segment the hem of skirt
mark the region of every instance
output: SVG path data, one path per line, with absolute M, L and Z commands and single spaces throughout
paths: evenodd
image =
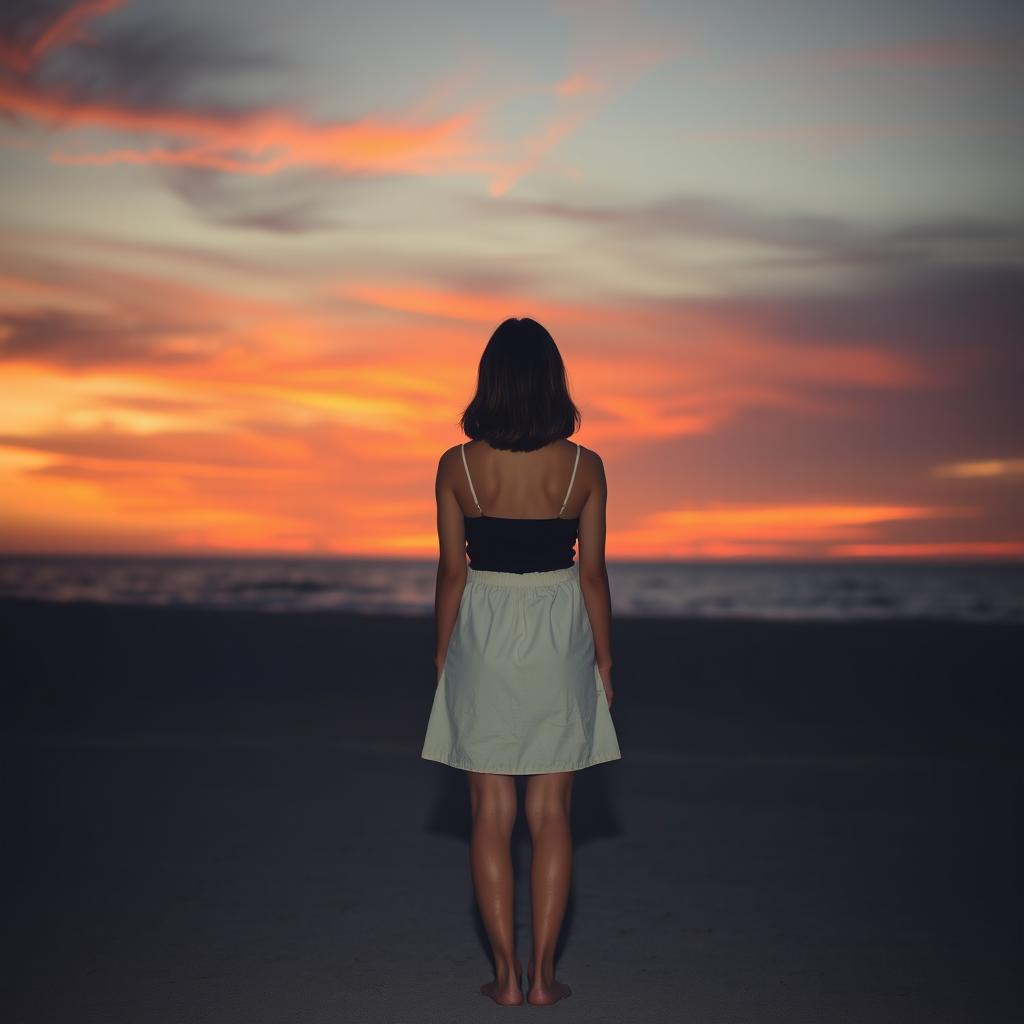
M 610 755 L 585 758 L 580 761 L 551 766 L 524 768 L 513 768 L 487 767 L 478 766 L 465 759 L 452 758 L 444 755 L 421 752 L 421 758 L 445 764 L 458 769 L 482 773 L 518 775 L 539 774 L 578 770 L 598 764 L 622 759 L 621 752 Z

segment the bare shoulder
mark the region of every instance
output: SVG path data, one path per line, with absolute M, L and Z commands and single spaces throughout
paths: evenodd
M 460 459 L 460 452 L 461 444 L 458 443 L 451 446 L 442 453 L 439 460 L 439 465 L 444 465 Z
M 438 478 L 452 472 L 456 461 L 460 459 L 459 449 L 461 445 L 455 444 L 442 452 L 438 460 L 437 469 Z
M 604 480 L 604 467 L 602 458 L 596 450 L 588 448 L 580 443 L 580 468 L 586 470 L 588 475 L 592 479 L 602 481 Z

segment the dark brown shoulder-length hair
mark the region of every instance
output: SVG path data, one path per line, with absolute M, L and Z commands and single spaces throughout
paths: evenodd
M 565 366 L 552 336 L 540 323 L 528 317 L 505 319 L 496 329 L 484 349 L 479 362 L 476 393 L 460 417 L 459 424 L 470 439 L 485 439 L 493 448 L 514 451 L 532 451 L 561 438 L 568 438 L 579 428 L 581 413 L 569 395 Z

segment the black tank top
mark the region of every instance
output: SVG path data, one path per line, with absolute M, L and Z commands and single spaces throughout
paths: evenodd
M 492 517 L 482 514 L 466 460 L 463 441 L 461 448 L 463 463 L 473 498 L 480 516 L 464 516 L 467 551 L 471 569 L 520 573 L 543 571 L 571 567 L 574 563 L 574 548 L 578 535 L 579 516 L 568 519 L 562 517 L 575 477 L 580 455 L 579 442 L 568 488 L 558 516 L 553 518 L 537 519 Z

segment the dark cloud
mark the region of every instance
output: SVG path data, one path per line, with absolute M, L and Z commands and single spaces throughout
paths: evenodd
M 22 72 L 35 89 L 56 89 L 69 109 L 79 105 L 109 104 L 116 109 L 151 114 L 180 111 L 202 118 L 219 117 L 230 118 L 252 112 L 259 100 L 230 101 L 209 95 L 223 81 L 250 72 L 262 82 L 270 71 L 282 72 L 297 66 L 274 50 L 248 44 L 234 23 L 229 30 L 205 22 L 201 27 L 177 23 L 149 10 L 140 21 L 130 7 L 91 16 L 87 27 L 96 44 L 82 46 L 74 39 L 60 44 Z M 327 205 L 336 195 L 336 183 L 292 171 L 287 181 L 254 177 L 208 168 L 154 164 L 151 171 L 176 195 L 210 223 L 274 234 L 296 234 L 340 226 L 327 211 Z M 0 35 L 28 55 L 33 41 L 62 14 L 66 4 L 19 3 L 6 7 L 0 21 Z
M 198 89 L 206 82 L 249 71 L 260 74 L 287 68 L 290 64 L 275 50 L 248 44 L 236 24 L 227 32 L 212 24 L 189 26 L 163 17 L 160 10 L 145 10 L 143 17 L 128 5 L 121 9 L 94 14 L 83 25 L 84 32 L 60 42 L 26 72 L 38 87 L 56 86 L 69 103 L 113 103 L 120 108 L 153 109 L 201 108 L 204 112 L 230 114 L 247 108 L 195 99 Z M 69 7 L 66 3 L 6 2 L 0 20 L 0 35 L 27 47 Z
M 213 403 L 199 399 L 189 399 L 171 398 L 143 395 L 104 395 L 99 400 L 104 407 L 114 407 L 155 412 L 192 412 L 209 408 Z
M 210 324 L 192 325 L 188 330 L 193 333 L 201 333 L 208 346 L 204 351 L 165 350 L 162 346 L 187 328 L 180 322 L 161 324 L 137 320 L 127 323 L 125 318 L 45 308 L 30 312 L 0 312 L 0 361 L 27 361 L 51 363 L 73 370 L 113 364 L 131 364 L 157 367 L 164 365 L 199 364 L 209 359 L 215 346 L 209 343 L 217 329 Z
M 344 221 L 328 212 L 328 205 L 337 198 L 338 183 L 321 181 L 292 171 L 287 181 L 268 182 L 255 178 L 203 168 L 174 166 L 158 168 L 158 173 L 168 188 L 206 221 L 220 225 L 280 235 L 294 235 L 344 226 Z
M 694 300 L 671 301 L 660 305 L 714 307 L 723 316 L 761 325 L 774 335 L 817 344 L 832 342 L 868 344 L 927 356 L 949 351 L 986 348 L 993 354 L 999 354 L 1019 369 L 1024 363 L 1024 267 L 1006 266 L 941 265 L 920 267 L 911 272 L 874 281 L 869 285 L 839 293 L 762 297 L 736 296 L 714 301 Z
M 264 467 L 281 461 L 267 450 L 262 438 L 252 435 L 244 436 L 207 431 L 168 431 L 152 434 L 133 434 L 107 430 L 99 431 L 76 431 L 40 433 L 32 435 L 0 434 L 0 445 L 41 451 L 63 456 L 134 461 L 149 463 L 181 463 L 225 467 Z
M 6 0 L 0 8 L 0 34 L 12 44 L 17 44 L 27 49 L 42 33 L 66 11 L 69 5 L 67 0 Z
M 253 280 L 267 278 L 279 283 L 283 272 L 305 266 L 312 270 L 319 266 L 316 258 L 293 253 L 281 258 L 274 257 L 272 248 L 226 249 L 180 243 L 163 239 L 103 234 L 100 229 L 90 230 L 62 226 L 58 228 L 36 227 L 22 229 L 20 236 L 9 233 L 0 240 L 0 271 L 15 277 L 30 277 L 53 286 L 59 285 L 74 289 L 87 289 L 93 286 L 98 268 L 92 263 L 71 260 L 84 249 L 90 256 L 129 258 L 132 262 L 150 257 L 173 262 L 192 272 L 210 269 L 216 273 L 225 270 L 243 274 Z M 45 243 L 48 255 L 44 256 L 28 247 Z
M 66 462 L 56 462 L 47 465 L 28 467 L 21 471 L 24 476 L 65 479 L 103 484 L 113 481 L 141 481 L 150 478 L 154 473 L 149 469 L 117 466 L 106 464 L 100 467 Z
M 979 217 L 952 216 L 879 228 L 864 226 L 845 218 L 810 214 L 772 212 L 750 204 L 707 196 L 683 195 L 642 204 L 622 205 L 581 204 L 552 201 L 474 197 L 465 199 L 476 213 L 498 217 L 521 217 L 525 215 L 580 224 L 599 229 L 610 244 L 617 239 L 668 242 L 688 238 L 732 241 L 776 248 L 784 254 L 781 258 L 758 259 L 754 262 L 816 265 L 822 263 L 875 267 L 887 273 L 902 267 L 909 271 L 933 264 L 939 255 L 958 245 L 1005 245 L 1018 255 L 1024 255 L 1024 223 L 998 221 Z

